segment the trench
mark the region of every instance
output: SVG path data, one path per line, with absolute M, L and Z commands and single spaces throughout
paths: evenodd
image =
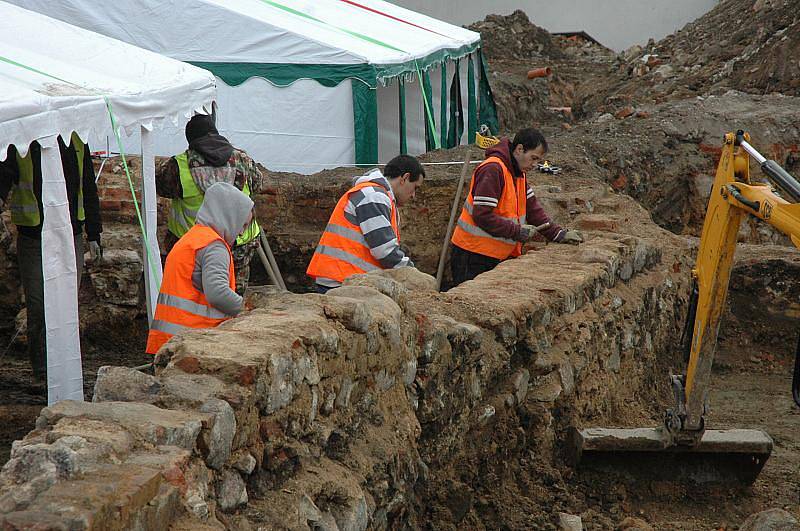
M 548 339 L 549 349 L 574 357 L 576 352 L 608 352 L 601 333 L 619 334 L 610 323 L 605 332 L 593 325 L 619 299 L 637 309 L 629 318 L 659 331 L 660 339 L 646 340 L 643 332 L 633 332 L 637 347 L 618 358 L 591 358 L 587 376 L 577 377 L 573 394 L 556 399 L 547 394 L 563 387 L 544 360 L 542 346 L 527 339 L 505 343 L 484 342 L 478 351 L 466 340 L 444 339 L 442 345 L 453 357 L 418 361 L 427 386 L 414 385 L 420 408 L 415 414 L 421 428 L 418 450 L 427 470 L 423 480 L 419 469 L 397 484 L 399 472 L 382 472 L 375 477 L 394 485 L 388 492 L 368 491 L 375 501 L 402 494 L 404 501 L 399 507 L 385 506 L 379 516 L 388 525 L 424 526 L 436 521 L 439 528 L 501 528 L 548 527 L 555 509 L 581 515 L 587 528 L 612 528 L 627 516 L 639 516 L 660 527 L 703 528 L 716 519 L 702 505 L 724 499 L 722 515 L 733 523 L 779 499 L 791 504 L 792 485 L 785 472 L 797 465 L 798 449 L 788 435 L 799 421 L 787 402 L 792 313 L 800 274 L 799 264 L 761 255 L 759 249 L 745 252 L 734 273 L 729 310 L 722 326 L 713 400 L 721 405 L 711 416 L 715 421 L 738 426 L 740 419 L 777 435 L 778 447 L 752 494 L 700 493 L 699 500 L 674 510 L 666 508 L 684 499 L 684 493 L 646 484 L 589 480 L 565 466 L 561 439 L 567 426 L 576 423 L 636 425 L 656 422 L 668 398 L 665 375 L 678 364 L 668 353 L 681 328 L 683 307 L 677 292 L 669 296 L 675 313 L 652 313 L 667 276 L 678 281 L 689 266 L 655 248 L 640 277 L 618 283 L 608 295 L 562 316 L 563 325 L 539 329 L 528 320 L 532 335 Z M 333 171 L 319 184 L 276 177 L 274 193 L 258 197 L 257 204 L 277 260 L 291 291 L 304 294 L 310 288 L 303 273 L 325 219 L 351 170 Z M 91 397 L 97 368 L 104 365 L 137 366 L 145 361 L 146 320 L 139 310 L 92 303 L 82 315 L 86 398 Z M 457 168 L 434 173 L 412 209 L 404 212 L 404 243 L 423 271 L 434 273 Z M 544 183 L 538 191 L 549 210 L 582 225 L 600 242 L 628 242 L 627 226 L 614 216 L 631 208 L 596 188 L 578 202 Z M 2 457 L 6 461 L 11 440 L 20 438 L 30 429 L 44 402 L 44 393 L 23 386 L 27 364 L 21 344 L 13 345 L 3 372 L 5 438 Z M 276 509 L 269 507 L 280 490 L 303 477 L 301 470 L 265 468 L 249 479 L 250 503 L 232 514 L 218 514 L 222 522 L 276 523 Z M 471 289 L 461 295 L 442 299 L 426 295 L 416 303 L 420 315 L 433 315 L 455 304 L 485 320 L 480 326 L 502 338 L 505 327 L 468 303 Z M 471 366 L 487 373 L 480 400 L 460 398 L 457 390 L 477 374 Z M 529 396 L 518 403 L 510 398 L 509 382 L 526 371 L 531 377 Z M 338 493 L 318 491 L 314 498 L 321 510 L 342 503 Z M 358 434 L 342 432 L 343 441 L 355 440 L 330 455 L 346 464 Z M 568 251 L 537 244 L 533 250 L 570 264 Z M 266 276 L 257 259 L 251 267 L 251 285 L 266 284 Z M 637 361 L 637 349 L 644 349 L 649 340 L 662 355 Z M 268 461 L 296 446 L 268 445 L 263 458 Z M 650 226 L 636 236 L 647 241 L 666 237 Z M 489 421 L 474 422 L 476 413 L 491 405 L 495 412 Z M 578 277 L 553 272 L 564 286 L 571 286 Z M 513 269 L 526 282 L 542 282 L 523 269 Z M 486 285 L 505 286 L 495 271 Z M 417 317 L 420 337 L 424 338 L 424 318 Z M 510 306 L 522 304 L 525 294 L 509 300 Z M 546 297 L 562 288 L 542 287 Z M 771 389 L 769 394 L 754 394 L 761 385 Z M 600 256 L 586 250 L 589 265 Z M 297 216 L 297 208 L 307 208 L 312 215 Z M 117 287 L 130 296 L 131 289 L 122 282 Z M 109 235 L 109 243 L 129 241 Z M 463 153 L 447 153 L 448 158 L 463 158 Z M 291 312 L 300 299 L 281 310 Z

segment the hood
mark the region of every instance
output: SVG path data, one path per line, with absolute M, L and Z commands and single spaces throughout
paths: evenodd
M 254 206 L 253 201 L 231 184 L 220 182 L 209 186 L 205 193 L 204 200 L 197 214 L 196 223 L 213 228 L 230 246 L 234 243 Z
M 227 164 L 234 148 L 227 139 L 219 134 L 215 126 L 213 116 L 205 115 L 195 115 L 190 119 L 185 128 L 185 133 L 189 148 L 201 154 L 207 163 L 215 167 L 219 167 Z
M 388 191 L 388 194 L 393 201 L 396 200 L 389 180 L 381 173 L 379 169 L 375 168 L 366 174 L 354 179 L 353 186 L 369 181 L 369 182 L 373 182 L 382 186 Z
M 502 138 L 500 142 L 496 145 L 485 150 L 485 157 L 488 158 L 493 156 L 499 158 L 503 161 L 507 168 L 511 170 L 514 176 L 520 176 L 521 172 L 516 162 L 511 154 L 510 141 L 508 138 Z

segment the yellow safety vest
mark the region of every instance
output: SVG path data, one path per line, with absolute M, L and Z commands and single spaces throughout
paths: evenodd
M 203 202 L 204 196 L 203 192 L 199 189 L 191 175 L 187 153 L 183 152 L 175 157 L 179 170 L 179 174 L 182 190 L 182 198 L 172 199 L 168 222 L 168 228 L 171 233 L 179 238 L 186 234 L 195 223 L 197 213 Z M 245 244 L 255 239 L 260 234 L 260 228 L 254 218 L 251 224 L 236 240 L 237 245 Z M 242 192 L 250 198 L 250 189 L 246 181 Z
M 14 224 L 20 226 L 36 227 L 41 224 L 41 215 L 34 189 L 34 172 L 32 155 L 30 149 L 25 157 L 21 157 L 17 151 L 16 157 L 19 181 L 12 188 L 10 201 L 11 219 Z M 77 214 L 79 221 L 85 221 L 85 215 L 82 185 L 83 177 L 83 167 L 85 146 L 76 133 L 72 133 L 71 142 L 75 149 L 77 160 L 79 179 Z

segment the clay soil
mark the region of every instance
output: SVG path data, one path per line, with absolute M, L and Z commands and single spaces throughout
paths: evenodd
M 589 529 L 624 528 L 625 518 L 639 518 L 656 529 L 735 529 L 750 515 L 771 508 L 780 508 L 800 517 L 800 487 L 798 475 L 800 468 L 800 442 L 796 439 L 800 428 L 800 411 L 791 398 L 791 371 L 794 353 L 786 349 L 749 344 L 745 346 L 731 339 L 720 346 L 711 384 L 710 403 L 711 411 L 707 420 L 709 429 L 743 428 L 762 429 L 773 438 L 775 445 L 773 452 L 755 483 L 750 488 L 732 484 L 701 486 L 672 483 L 663 473 L 653 476 L 641 470 L 608 470 L 603 478 L 593 474 L 575 474 L 568 482 L 578 502 L 571 509 L 584 517 L 584 526 Z M 563 509 L 569 512 L 569 504 Z

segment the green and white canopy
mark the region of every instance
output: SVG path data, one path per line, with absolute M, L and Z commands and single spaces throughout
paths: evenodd
M 9 146 L 13 145 L 24 155 L 33 141 L 40 143 L 42 175 L 41 199 L 43 219 L 41 235 L 48 374 L 48 404 L 63 399 L 83 400 L 83 393 L 78 314 L 78 291 L 73 233 L 60 154 L 57 142 L 59 136 L 69 142 L 73 132 L 85 140 L 92 136 L 112 134 L 114 128 L 139 131 L 142 142 L 142 222 L 146 245 L 143 251 L 149 316 L 152 317 L 161 279 L 156 219 L 157 207 L 152 137 L 158 128 L 182 124 L 195 113 L 210 110 L 215 97 L 215 77 L 207 71 L 4 2 L 0 1 L 0 160 L 6 160 Z
M 496 127 L 495 109 L 481 56 L 479 34 L 379 0 L 117 0 L 111 3 L 88 0 L 12 0 L 12 1 L 90 29 L 210 70 L 219 80 L 219 130 L 271 169 L 311 172 L 343 164 L 372 164 L 402 152 L 419 153 L 431 148 L 469 142 L 480 122 Z M 163 139 L 157 149 L 175 152 L 186 147 L 180 130 L 170 139 Z

